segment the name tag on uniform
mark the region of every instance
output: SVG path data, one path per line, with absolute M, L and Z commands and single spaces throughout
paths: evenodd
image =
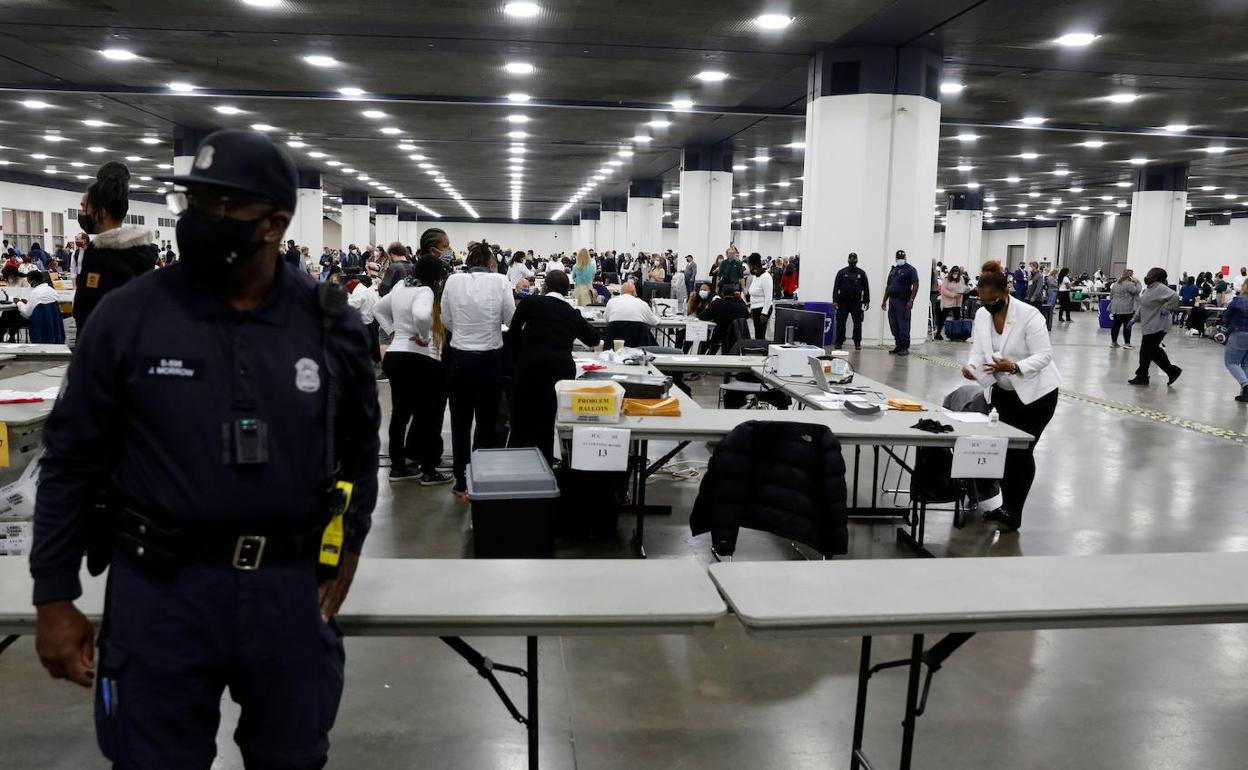
M 142 373 L 144 377 L 188 380 L 189 379 L 201 379 L 203 367 L 203 360 L 172 357 L 149 357 L 142 360 Z
M 91 288 L 98 288 L 100 280 L 100 274 L 98 273 L 92 272 L 87 274 L 86 279 L 86 287 Z

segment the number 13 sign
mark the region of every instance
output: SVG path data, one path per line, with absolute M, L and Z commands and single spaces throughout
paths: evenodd
M 587 427 L 578 427 L 573 430 L 571 467 L 576 470 L 597 471 L 627 471 L 630 439 L 630 431 L 626 429 Z

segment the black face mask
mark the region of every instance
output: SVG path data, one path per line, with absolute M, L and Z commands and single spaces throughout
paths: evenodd
M 80 228 L 83 232 L 89 235 L 95 234 L 95 222 L 92 216 L 86 213 L 80 212 L 77 217 L 77 221 Z
M 262 245 L 251 240 L 256 227 L 266 217 L 245 221 L 224 218 L 218 221 L 210 220 L 192 211 L 187 211 L 178 220 L 176 230 L 181 260 L 186 265 L 186 269 L 203 278 L 220 277 L 221 273 L 232 274 L 253 258 Z
M 1007 304 L 1007 300 L 1003 297 L 995 302 L 989 303 L 982 303 L 982 307 L 988 310 L 991 314 L 995 315 L 1004 310 Z

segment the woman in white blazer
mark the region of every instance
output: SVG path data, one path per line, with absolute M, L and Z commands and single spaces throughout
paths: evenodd
M 988 520 L 998 522 L 1003 532 L 1014 532 L 1021 526 L 1022 510 L 1035 476 L 1034 447 L 1055 413 L 1061 377 L 1053 360 L 1051 342 L 1044 318 L 1035 307 L 1010 296 L 1004 271 L 998 262 L 985 263 L 977 286 L 981 305 L 974 319 L 969 362 L 962 370 L 964 378 L 976 381 L 985 388 L 987 399 L 1004 423 L 1032 435 L 1035 439 L 1028 449 L 1008 449 L 1002 482 L 1003 506 L 983 515 Z

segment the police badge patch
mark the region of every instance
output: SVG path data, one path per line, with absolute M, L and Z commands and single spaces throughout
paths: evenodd
M 295 364 L 296 373 L 295 384 L 300 391 L 307 393 L 315 393 L 321 389 L 321 379 L 319 373 L 319 365 L 311 359 L 306 357 L 298 360 Z

